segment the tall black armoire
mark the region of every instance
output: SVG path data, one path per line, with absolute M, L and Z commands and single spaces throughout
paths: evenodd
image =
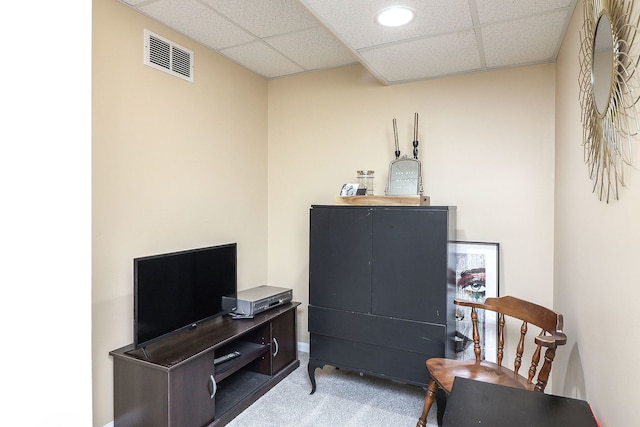
M 455 325 L 453 302 L 455 286 L 447 281 L 451 269 L 449 243 L 456 240 L 456 207 L 416 206 L 327 206 L 313 205 L 310 211 L 309 310 L 310 353 L 308 369 L 313 393 L 316 388 L 315 369 L 328 365 L 421 386 L 428 385 L 429 377 L 425 365 L 426 358 L 452 356 Z

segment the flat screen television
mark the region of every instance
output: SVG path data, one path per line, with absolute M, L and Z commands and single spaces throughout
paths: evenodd
M 202 321 L 226 314 L 236 308 L 234 302 L 237 297 L 237 243 L 227 244 L 143 257 L 134 258 L 134 345 L 136 349 L 147 345 L 180 330 L 196 327 Z M 223 305 L 223 297 L 227 297 Z

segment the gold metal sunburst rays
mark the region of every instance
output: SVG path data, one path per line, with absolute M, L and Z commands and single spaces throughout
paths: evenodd
M 601 201 L 609 203 L 610 199 L 619 199 L 619 187 L 625 186 L 625 170 L 632 165 L 632 140 L 639 132 L 640 127 L 636 107 L 640 94 L 640 77 L 638 67 L 637 47 L 634 42 L 638 35 L 639 16 L 634 10 L 633 1 L 599 0 L 583 0 L 584 21 L 581 35 L 579 87 L 582 113 L 584 158 L 589 170 L 589 176 L 593 183 L 593 191 Z M 606 70 L 605 76 L 606 93 L 604 97 L 594 92 L 594 47 L 598 48 L 595 34 L 604 31 L 611 48 L 610 59 L 612 70 Z M 600 96 L 600 102 L 596 102 L 596 96 Z M 602 18 L 604 25 L 598 25 Z

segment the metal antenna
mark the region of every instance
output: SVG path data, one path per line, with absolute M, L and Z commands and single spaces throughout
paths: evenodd
M 396 150 L 395 151 L 395 155 L 396 159 L 398 159 L 400 155 L 399 145 L 398 138 L 397 127 L 396 118 L 393 118 L 393 129 L 395 142 L 395 146 Z
M 418 159 L 418 143 L 419 145 L 418 138 L 418 114 L 416 111 L 414 118 L 414 132 L 413 149 L 413 153 L 414 159 Z

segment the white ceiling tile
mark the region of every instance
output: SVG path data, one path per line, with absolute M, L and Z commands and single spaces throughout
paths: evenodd
M 424 36 L 455 32 L 472 27 L 471 13 L 467 0 L 414 0 L 392 1 L 387 0 L 357 1 L 348 2 L 341 0 L 299 0 L 306 6 L 333 32 L 337 34 L 346 44 L 355 49 L 379 45 L 405 39 L 415 38 Z M 416 17 L 412 22 L 403 27 L 390 28 L 381 26 L 375 22 L 375 17 L 378 11 L 395 4 L 406 5 L 416 11 Z
M 433 78 L 453 74 L 554 61 L 578 0 L 119 0 L 133 8 L 267 78 L 272 78 L 350 64 L 358 60 L 385 84 Z M 416 10 L 417 17 L 407 27 L 385 28 L 374 22 L 377 12 L 392 5 L 404 5 Z
M 255 40 L 253 36 L 222 17 L 208 7 L 195 0 L 161 0 L 140 7 L 141 11 L 152 16 L 157 20 L 207 46 L 216 49 L 232 46 Z
M 248 31 L 261 38 L 310 28 L 318 25 L 317 21 L 312 17 L 301 7 L 295 1 L 287 0 L 204 0 L 204 2 L 236 23 L 240 24 Z
M 535 16 L 488 26 L 482 28 L 482 36 L 487 67 L 491 68 L 523 65 L 554 60 L 558 49 L 568 12 L 556 12 L 549 14 Z M 546 37 L 540 37 L 543 33 Z M 509 33 L 509 37 L 504 36 Z
M 321 69 L 341 66 L 358 62 L 353 54 L 322 28 L 315 28 L 303 31 L 270 38 L 265 41 L 288 57 L 308 70 Z
M 541 13 L 573 6 L 576 0 L 475 0 L 477 7 L 479 19 L 481 24 L 507 20 L 511 20 Z
M 390 83 L 415 80 L 465 72 L 478 71 L 481 66 L 475 34 L 473 30 L 429 38 L 414 40 L 362 51 L 361 54 L 367 64 L 375 70 Z
M 271 78 L 293 74 L 305 71 L 305 70 L 285 57 L 263 42 L 259 41 L 243 45 L 220 50 L 220 52 L 234 61 L 255 72 L 266 77 Z

